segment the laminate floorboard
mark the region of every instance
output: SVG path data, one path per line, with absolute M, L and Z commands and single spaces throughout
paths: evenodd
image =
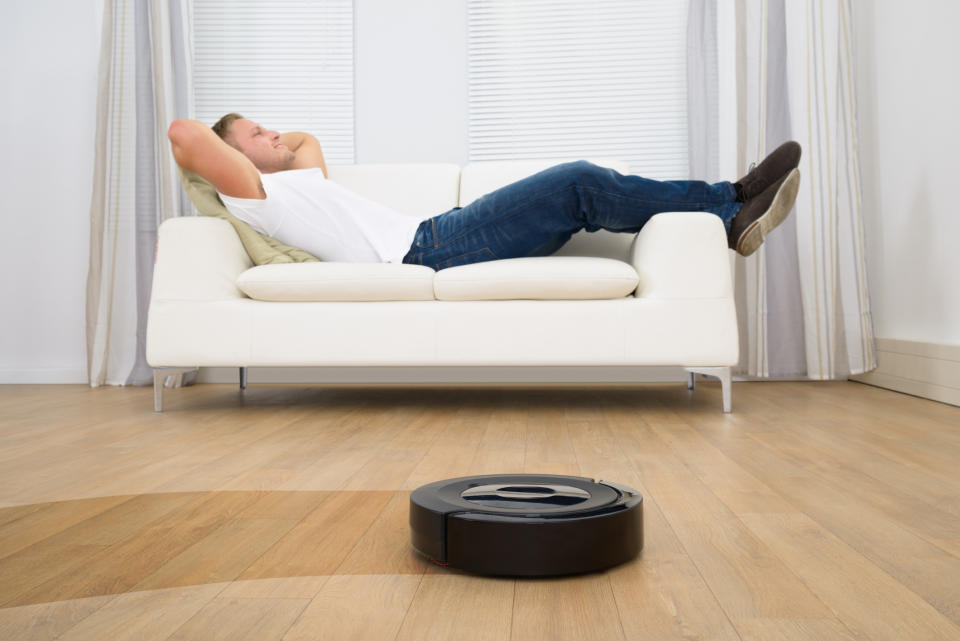
M 700 382 L 692 393 L 681 383 L 599 387 L 327 387 L 312 385 L 201 385 L 165 391 L 165 412 L 152 412 L 152 389 L 46 385 L 0 386 L 0 638 L 23 640 L 111 639 L 296 641 L 309 639 L 662 640 L 771 641 L 960 640 L 960 408 L 850 382 L 735 383 L 733 414 L 721 413 L 719 385 Z M 484 578 L 432 564 L 409 546 L 409 495 L 419 485 L 454 476 L 521 472 L 586 476 L 629 485 L 644 494 L 645 544 L 639 558 L 601 573 L 549 579 Z

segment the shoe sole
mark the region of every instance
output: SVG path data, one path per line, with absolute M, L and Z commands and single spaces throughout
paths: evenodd
M 750 256 L 759 248 L 769 233 L 783 222 L 793 207 L 799 189 L 800 173 L 798 169 L 792 169 L 778 190 L 768 210 L 749 226 L 741 235 L 737 245 L 736 251 L 744 256 Z

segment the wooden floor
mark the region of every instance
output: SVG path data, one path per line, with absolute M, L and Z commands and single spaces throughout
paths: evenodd
M 719 386 L 701 382 L 692 394 L 682 382 L 628 388 L 422 389 L 252 385 L 244 394 L 231 385 L 204 385 L 165 392 L 165 413 L 153 413 L 151 389 L 72 386 L 0 386 L 0 639 L 122 640 L 509 639 L 517 640 L 654 639 L 764 640 L 960 640 L 960 409 L 855 383 L 736 383 L 733 414 L 721 414 Z M 607 479 L 639 489 L 644 496 L 645 546 L 637 560 L 603 573 L 552 580 L 483 579 L 429 564 L 411 551 L 407 519 L 409 493 L 419 485 L 448 477 L 497 472 L 563 473 Z

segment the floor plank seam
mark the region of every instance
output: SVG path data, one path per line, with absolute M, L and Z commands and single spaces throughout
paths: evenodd
M 409 602 L 395 634 L 393 640 L 393 641 L 397 641 L 403 629 L 413 605 L 422 590 L 424 581 L 427 573 L 426 568 L 420 575 L 416 590 L 414 592 L 413 596 Z

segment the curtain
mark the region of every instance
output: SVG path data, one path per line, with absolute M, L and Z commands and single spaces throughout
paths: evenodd
M 688 154 L 689 178 L 713 182 L 719 181 L 719 117 L 717 0 L 689 0 L 687 21 L 686 50 Z
M 152 381 L 151 368 L 146 364 L 144 343 L 158 224 L 168 218 L 194 212 L 180 186 L 165 132 L 173 119 L 192 117 L 190 0 L 105 0 L 100 63 L 87 297 L 86 332 L 89 384 L 144 385 Z
M 783 142 L 793 138 L 802 144 L 801 188 L 794 210 L 753 256 L 734 258 L 734 277 L 742 358 L 734 373 L 754 378 L 803 377 L 814 379 L 839 379 L 876 368 L 874 334 L 867 286 L 856 129 L 849 0 L 736 0 L 737 164 L 742 173 Z M 716 0 L 696 0 L 691 3 L 688 37 L 703 39 L 715 12 Z M 704 61 L 713 47 L 688 46 L 688 71 L 710 68 Z M 694 84 L 705 82 L 705 72 L 689 76 L 691 100 L 709 100 L 708 93 Z M 710 149 L 704 132 L 691 136 L 690 153 L 702 158 Z M 708 128 L 716 121 L 693 118 Z

